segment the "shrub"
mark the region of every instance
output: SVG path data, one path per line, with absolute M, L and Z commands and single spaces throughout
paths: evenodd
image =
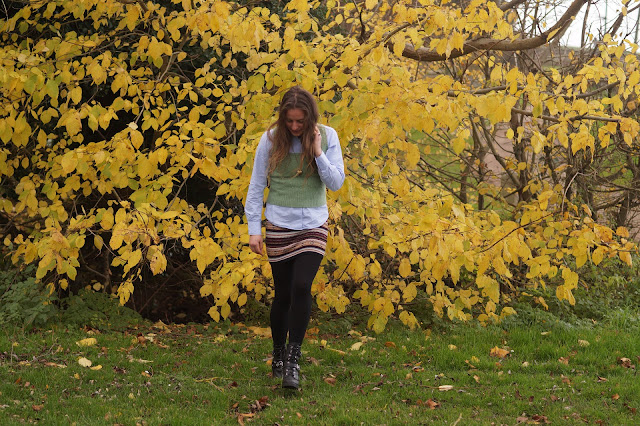
M 57 315 L 59 311 L 56 303 L 58 300 L 57 295 L 36 282 L 35 277 L 35 266 L 30 265 L 23 269 L 17 267 L 0 271 L 0 324 L 11 324 L 25 327 L 32 326 L 36 327 L 44 325 Z

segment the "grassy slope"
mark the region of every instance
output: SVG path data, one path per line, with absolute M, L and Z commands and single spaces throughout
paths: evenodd
M 426 422 L 515 424 L 519 421 L 577 423 L 602 421 L 608 424 L 627 424 L 639 421 L 636 411 L 640 385 L 635 369 L 622 366 L 617 358 L 629 358 L 636 365 L 640 354 L 640 336 L 636 330 L 616 330 L 604 328 L 516 327 L 508 331 L 497 328 L 482 329 L 463 325 L 431 334 L 393 326 L 385 334 L 336 333 L 329 322 L 312 325 L 312 334 L 303 348 L 303 389 L 298 392 L 283 390 L 269 374 L 270 341 L 263 329 L 241 326 L 187 326 L 155 327 L 149 324 L 123 332 L 58 327 L 28 334 L 16 328 L 0 331 L 0 415 L 11 423 L 36 422 L 43 424 L 233 424 L 253 422 L 259 424 L 392 424 Z M 496 346 L 511 351 L 505 359 L 490 356 L 490 350 Z M 95 346 L 81 347 L 74 343 L 89 336 L 98 339 Z M 78 365 L 80 356 L 88 358 L 99 371 Z

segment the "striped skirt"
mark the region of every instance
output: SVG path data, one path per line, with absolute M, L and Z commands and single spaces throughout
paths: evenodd
M 320 254 L 324 256 L 326 247 L 328 231 L 328 227 L 327 223 L 315 228 L 303 230 L 292 230 L 279 227 L 266 220 L 266 234 L 265 243 L 269 262 L 279 262 L 290 258 L 300 253 L 307 252 L 311 252 Z

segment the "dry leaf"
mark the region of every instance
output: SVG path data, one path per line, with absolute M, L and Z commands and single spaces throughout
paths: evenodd
M 323 380 L 328 384 L 332 386 L 335 386 L 336 382 L 336 379 L 332 377 L 327 377 Z
M 559 362 L 564 364 L 567 365 L 569 364 L 569 358 L 567 357 L 562 357 L 558 359 Z
M 535 422 L 540 423 L 550 423 L 546 416 L 538 415 L 534 415 L 530 418 Z
M 92 363 L 89 359 L 82 357 L 78 359 L 78 362 L 81 366 L 86 367 L 91 367 Z
M 350 348 L 350 350 L 355 351 L 359 350 L 362 347 L 363 343 L 361 342 L 355 342 Z
M 170 332 L 171 330 L 169 327 L 160 320 L 153 324 L 154 328 L 160 329 L 162 331 L 166 332 Z
M 452 385 L 442 385 L 438 387 L 439 392 L 440 391 L 449 391 L 453 389 L 455 387 Z
M 425 406 L 432 410 L 437 409 L 440 405 L 440 403 L 431 399 L 426 400 L 428 401 L 423 401 L 419 399 L 416 401 L 416 405 L 421 406 Z M 410 400 L 406 400 L 409 401 L 410 403 Z
M 456 345 L 450 344 L 448 346 L 449 350 L 456 350 L 458 349 Z
M 620 398 L 619 394 L 615 394 L 612 396 L 612 400 L 618 400 Z
M 271 329 L 267 327 L 261 327 L 252 326 L 248 327 L 248 331 L 249 330 L 255 334 L 262 337 L 271 337 Z
M 51 362 L 45 362 L 45 366 L 61 368 L 67 368 L 67 366 L 62 364 L 59 364 Z
M 618 362 L 622 367 L 627 368 L 631 368 L 635 367 L 631 364 L 631 360 L 630 359 L 625 357 L 620 357 L 622 358 L 618 358 Z
M 396 344 L 394 342 L 388 341 L 386 343 L 385 341 L 385 346 L 389 348 L 396 348 Z
M 37 412 L 41 411 L 44 407 L 43 405 L 34 405 L 36 404 L 32 405 L 32 409 Z
M 95 338 L 85 338 L 87 339 L 83 339 L 76 342 L 76 345 L 81 346 L 79 347 L 92 346 L 97 344 L 97 339 Z
M 434 409 L 438 408 L 440 405 L 441 404 L 431 399 L 428 399 L 426 403 L 429 408 L 433 410 Z
M 603 382 L 607 382 L 609 380 L 603 377 L 599 376 L 598 375 L 597 382 L 599 383 Z
M 490 350 L 490 356 L 494 357 L 503 358 L 504 358 L 510 354 L 511 353 L 507 350 L 495 346 L 495 347 Z
M 578 344 L 583 347 L 589 346 L 590 344 L 590 342 L 586 340 L 578 340 Z
M 102 369 L 102 365 L 97 365 L 95 366 L 91 366 L 90 369 L 93 370 L 98 370 Z

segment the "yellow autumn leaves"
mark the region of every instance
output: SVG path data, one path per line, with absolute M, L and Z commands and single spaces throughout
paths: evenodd
M 283 13 L 224 1 L 174 1 L 174 10 L 153 2 L 65 1 L 25 5 L 24 11 L 0 25 L 3 99 L 0 109 L 0 176 L 13 192 L 0 193 L 0 215 L 16 228 L 3 238 L 14 262 L 37 263 L 37 278 L 64 288 L 76 278 L 87 253 L 102 261 L 99 273 L 112 276 L 121 304 L 128 301 L 147 271 L 158 276 L 187 266 L 201 280 L 200 296 L 211 300 L 210 316 L 215 320 L 227 318 L 233 307 L 244 307 L 249 298 L 269 298 L 269 264 L 249 251 L 242 209 L 258 139 L 272 121 L 282 91 L 297 83 L 317 93 L 323 121 L 338 130 L 348 175 L 344 187 L 329 199 L 332 225 L 327 254 L 312 291 L 320 309 L 344 312 L 350 303 L 359 303 L 371 312 L 369 326 L 379 332 L 393 315 L 412 328 L 420 324 L 409 307 L 423 293 L 437 314 L 465 321 L 474 315 L 485 323 L 514 313 L 501 305 L 516 279 L 535 287 L 557 282 L 556 296 L 571 302 L 580 276 L 571 268 L 617 256 L 629 265 L 634 245 L 626 233 L 594 222 L 580 205 L 567 201 L 565 188 L 531 178 L 520 190 L 530 193 L 530 199 L 514 207 L 503 201 L 496 183 L 487 183 L 481 193 L 463 196 L 457 172 L 486 166 L 469 155 L 471 144 L 478 144 L 478 122 L 497 130 L 526 99 L 529 121 L 505 131 L 507 142 L 526 144 L 532 156 L 560 146 L 575 155 L 606 144 L 621 131 L 628 146 L 634 146 L 640 127 L 634 117 L 616 117 L 594 130 L 585 116 L 598 118 L 618 113 L 626 98 L 585 99 L 582 94 L 601 81 L 617 81 L 624 96 L 637 94 L 638 70 L 634 59 L 624 59 L 627 69 L 610 67 L 604 56 L 623 57 L 616 45 L 572 77 L 551 69 L 544 75 L 526 74 L 486 54 L 487 77 L 481 86 L 468 75 L 453 75 L 436 64 L 422 67 L 402 56 L 408 44 L 447 56 L 459 51 L 469 39 L 491 36 L 503 41 L 514 37 L 510 21 L 494 3 L 472 2 L 466 10 L 432 1 L 356 2 L 288 1 Z M 521 160 L 504 166 L 515 174 L 542 175 L 536 162 Z M 36 27 L 45 23 L 61 30 L 35 39 L 14 29 Z M 66 30 L 63 20 L 72 18 L 92 29 L 89 36 Z M 360 24 L 360 16 L 368 24 L 368 40 L 349 30 Z M 480 194 L 494 201 L 489 209 L 475 210 Z M 551 121 L 548 133 L 541 131 L 536 120 Z M 326 22 L 314 16 L 323 2 Z M 172 252 L 184 253 L 184 265 L 179 264 Z M 190 189 L 194 181 L 207 185 Z

